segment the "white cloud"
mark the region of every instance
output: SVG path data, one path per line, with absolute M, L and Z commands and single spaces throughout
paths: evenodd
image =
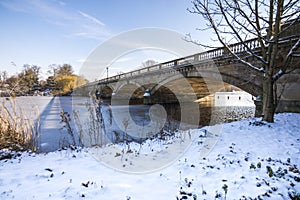
M 64 33 L 69 38 L 79 37 L 99 40 L 103 40 L 111 35 L 106 25 L 98 19 L 84 12 L 76 10 L 67 5 L 65 2 L 59 0 L 55 1 L 51 1 L 37 0 L 33 1 L 29 0 L 8 0 L 6 1 L 0 1 L 0 6 L 15 12 L 20 12 L 25 13 L 29 15 L 37 16 L 42 19 L 47 23 L 49 23 L 55 26 L 59 26 Z
M 94 17 L 92 17 L 92 16 L 85 13 L 81 11 L 78 11 L 79 14 L 84 17 L 101 26 L 104 26 L 105 24 Z
M 79 58 L 81 59 L 77 59 L 76 62 L 82 63 L 86 62 L 86 59 L 84 58 Z
M 65 2 L 61 1 L 57 1 L 61 6 L 65 6 L 67 4 Z

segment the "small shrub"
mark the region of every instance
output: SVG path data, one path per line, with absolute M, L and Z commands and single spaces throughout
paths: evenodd
M 274 173 L 271 167 L 270 166 L 266 166 L 267 172 L 269 176 L 269 177 L 273 177 L 274 175 Z
M 261 162 L 258 162 L 257 164 L 257 168 L 261 168 Z
M 218 191 L 216 191 L 215 199 L 221 198 L 222 197 L 221 193 L 218 193 Z
M 202 184 L 202 195 L 206 195 L 207 193 L 204 189 Z
M 222 187 L 223 191 L 224 189 L 225 196 L 225 200 L 226 200 L 226 196 L 228 191 L 228 187 L 225 183 Z
M 193 194 L 193 200 L 197 200 L 197 195 L 195 194 Z
M 300 193 L 298 193 L 294 191 L 293 192 L 289 192 L 289 194 L 288 194 L 291 200 L 300 200 Z
M 60 123 L 63 123 L 63 127 L 67 130 L 68 133 L 71 137 L 72 141 L 72 145 L 76 146 L 75 134 L 74 136 L 74 131 L 71 125 L 71 117 L 69 113 L 62 110 L 60 113 L 61 120 Z
M 276 177 L 282 178 L 288 173 L 287 169 L 283 169 L 280 167 L 279 167 L 275 174 Z
M 251 162 L 250 169 L 256 169 L 256 166 L 252 163 Z
M 275 192 L 279 189 L 276 187 L 271 187 L 271 190 Z

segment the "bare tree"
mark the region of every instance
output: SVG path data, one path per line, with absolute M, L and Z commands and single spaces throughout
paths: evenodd
M 51 76 L 55 78 L 57 74 L 57 71 L 60 67 L 60 65 L 56 64 L 52 64 L 47 67 L 49 68 L 47 72 L 50 76 Z
M 153 65 L 158 64 L 158 62 L 154 60 L 149 59 L 149 60 L 146 61 L 142 63 L 142 67 L 144 68 L 149 67 Z
M 285 37 L 292 32 L 292 27 L 299 22 L 300 16 L 300 0 L 208 0 L 192 0 L 193 7 L 189 12 L 201 15 L 207 22 L 205 29 L 212 29 L 218 40 L 226 50 L 236 59 L 240 62 L 264 75 L 263 81 L 263 120 L 270 122 L 274 122 L 274 114 L 277 106 L 276 81 L 284 75 L 290 72 L 292 60 L 300 56 L 297 52 L 300 45 L 300 39 L 299 35 L 295 38 L 287 40 Z M 230 47 L 231 43 L 240 42 L 245 50 L 243 55 L 235 53 Z M 245 41 L 256 37 L 261 49 L 259 52 L 250 46 L 250 43 L 246 43 Z M 289 42 L 290 48 L 284 56 L 277 46 L 285 42 Z M 245 59 L 246 55 L 254 57 L 258 62 L 250 62 Z M 278 62 L 278 57 L 281 57 L 282 62 Z
M 6 71 L 0 71 L 0 87 L 2 87 L 3 88 L 5 83 L 6 83 L 7 78 L 8 80 L 8 75 Z

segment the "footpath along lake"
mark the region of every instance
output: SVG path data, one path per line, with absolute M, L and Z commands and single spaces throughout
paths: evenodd
M 24 110 L 30 120 L 34 120 L 39 123 L 38 148 L 38 152 L 51 152 L 74 143 L 79 144 L 78 136 L 81 136 L 84 144 L 93 145 L 101 140 L 102 144 L 115 141 L 124 138 L 124 132 L 120 130 L 117 123 L 111 117 L 109 110 L 113 109 L 115 114 L 121 116 L 125 114 L 129 110 L 132 119 L 141 129 L 148 124 L 150 119 L 149 114 L 150 105 L 113 106 L 109 107 L 104 103 L 102 107 L 102 113 L 104 120 L 104 126 L 106 130 L 106 135 L 104 140 L 98 138 L 96 129 L 99 129 L 99 123 L 95 128 L 95 123 L 91 123 L 96 114 L 94 105 L 92 101 L 86 98 L 78 97 L 61 97 L 33 96 L 15 97 L 16 104 Z M 200 108 L 200 126 L 242 119 L 252 117 L 254 117 L 255 107 L 253 106 L 244 106 L 216 107 L 204 106 Z M 62 110 L 70 115 L 70 126 L 72 130 L 73 138 L 64 126 L 66 124 L 61 122 L 61 114 Z M 176 124 L 176 120 L 170 121 L 165 124 L 165 128 L 175 130 L 177 125 L 169 125 L 172 124 Z M 176 106 L 172 105 L 167 108 L 167 110 L 173 109 L 176 110 Z M 176 113 L 173 112 L 173 117 L 176 118 Z M 5 101 L 4 97 L 1 101 Z M 74 116 L 74 110 L 76 114 Z

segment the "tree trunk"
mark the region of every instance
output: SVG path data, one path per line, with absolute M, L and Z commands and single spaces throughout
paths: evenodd
M 273 76 L 267 75 L 268 76 L 264 78 L 263 83 L 263 121 L 274 123 L 274 115 L 276 107 L 275 105 L 274 98 L 274 89 L 273 91 L 274 83 L 272 77 Z

